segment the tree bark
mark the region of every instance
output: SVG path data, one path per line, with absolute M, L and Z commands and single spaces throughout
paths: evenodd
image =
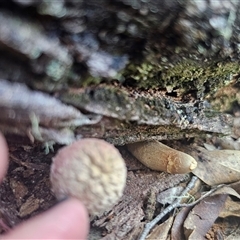
M 99 137 L 120 145 L 131 142 L 150 139 L 176 139 L 194 136 L 208 132 L 227 134 L 231 129 L 231 117 L 216 111 L 231 109 L 231 104 L 236 101 L 236 94 L 232 94 L 226 109 L 220 106 L 215 97 L 219 90 L 231 83 L 236 89 L 239 73 L 239 24 L 240 18 L 238 1 L 123 1 L 60 1 L 56 3 L 30 0 L 28 1 L 14 0 L 10 3 L 1 1 L 0 20 L 0 78 L 10 82 L 1 81 L 2 87 L 0 108 L 3 113 L 0 118 L 0 129 L 6 133 L 28 136 L 33 141 L 67 144 L 80 137 Z M 50 102 L 55 100 L 62 106 L 61 110 L 56 107 L 54 116 Z M 69 116 L 68 111 L 75 111 L 75 116 Z M 212 107 L 205 101 L 212 102 Z M 9 95 L 16 97 L 10 100 Z M 42 105 L 37 101 L 45 101 Z M 26 89 L 25 85 L 32 89 Z

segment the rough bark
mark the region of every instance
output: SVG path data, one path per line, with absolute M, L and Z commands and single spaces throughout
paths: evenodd
M 239 68 L 239 1 L 233 1 L 120 1 L 60 1 L 56 3 L 30 0 L 29 1 L 13 0 L 12 2 L 2 1 L 0 13 L 0 78 L 8 81 L 21 83 L 33 89 L 32 93 L 26 89 L 15 100 L 21 104 L 14 103 L 2 93 L 16 94 L 15 89 L 19 88 L 14 84 L 2 88 L 0 109 L 4 111 L 0 118 L 0 129 L 8 133 L 19 134 L 44 142 L 54 142 L 66 144 L 84 136 L 95 136 L 106 139 L 113 143 L 118 144 L 153 138 L 161 139 L 184 138 L 186 134 L 190 136 L 195 136 L 202 132 L 228 133 L 230 122 L 229 117 L 213 112 L 204 100 L 211 100 L 219 89 L 238 80 Z M 68 122 L 52 114 L 50 103 L 45 99 L 45 109 L 39 107 L 34 95 L 36 90 L 46 92 L 45 98 L 57 98 L 64 103 L 75 106 L 75 113 L 88 120 L 85 124 L 69 117 Z M 64 110 L 58 110 L 63 115 L 69 115 L 66 105 Z M 20 103 L 31 99 L 35 99 L 26 105 Z M 236 100 L 236 94 L 230 99 L 230 104 Z M 37 120 L 33 123 L 33 114 Z M 94 120 L 89 119 L 90 114 Z M 11 102 L 6 106 L 6 101 Z M 219 104 L 213 105 L 219 108 Z

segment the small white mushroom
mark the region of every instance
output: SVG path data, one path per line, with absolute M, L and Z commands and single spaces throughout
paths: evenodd
M 85 139 L 79 140 L 68 146 L 61 149 L 53 159 L 50 177 L 53 191 L 58 199 L 62 199 L 68 196 L 72 196 L 77 198 L 82 201 L 87 208 L 90 214 L 95 215 L 100 214 L 105 211 L 110 209 L 115 205 L 122 195 L 126 182 L 126 177 L 127 171 L 124 160 L 117 149 L 112 145 L 102 140 L 91 138 L 93 139 Z
M 197 163 L 194 158 L 187 154 L 171 148 L 157 141 L 149 141 L 139 142 L 127 145 L 128 150 L 142 163 L 150 169 L 159 171 L 163 171 L 174 174 L 182 174 L 190 172 L 197 167 Z

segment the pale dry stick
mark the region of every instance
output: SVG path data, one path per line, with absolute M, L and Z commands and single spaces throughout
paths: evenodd
M 16 157 L 12 154 L 9 154 L 10 159 L 16 163 L 23 166 L 28 168 L 32 168 L 36 170 L 46 170 L 48 167 L 48 165 L 43 163 L 41 164 L 42 165 L 29 162 L 26 162 L 22 161 Z
M 193 176 L 191 180 L 188 184 L 186 188 L 182 191 L 181 195 L 170 205 L 165 209 L 155 218 L 150 222 L 146 224 L 145 228 L 142 234 L 139 239 L 140 240 L 145 240 L 145 239 L 151 230 L 163 217 L 174 209 L 180 206 L 182 204 L 180 204 L 182 199 L 188 192 L 189 191 L 193 188 L 198 178 L 195 176 Z

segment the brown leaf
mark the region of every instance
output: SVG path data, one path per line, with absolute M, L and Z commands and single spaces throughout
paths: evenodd
M 11 178 L 10 181 L 10 186 L 17 201 L 21 202 L 23 197 L 28 193 L 28 189 L 22 182 L 18 181 L 17 181 L 13 178 Z
M 205 239 L 205 236 L 217 218 L 227 198 L 227 195 L 222 194 L 220 195 L 215 195 L 207 198 L 194 207 L 188 216 L 184 223 L 184 233 L 186 238 L 190 240 L 194 240 L 199 239 L 197 240 Z
M 237 181 L 237 182 L 230 184 L 229 183 L 229 187 L 230 187 L 235 190 L 239 195 L 240 193 L 240 181 Z
M 209 151 L 202 148 L 198 148 L 198 152 L 194 152 L 192 153 L 197 160 L 198 164 L 197 168 L 193 170 L 193 173 L 203 181 L 211 186 L 216 185 L 223 183 L 230 183 L 238 181 L 240 178 L 240 151 L 234 150 L 217 150 Z
M 146 239 L 149 240 L 155 239 L 162 240 L 167 240 L 168 236 L 168 234 L 172 225 L 174 217 L 172 216 L 170 217 L 166 220 L 166 221 L 161 224 L 156 226 L 153 230 L 148 236 Z
M 182 208 L 181 210 L 177 215 L 174 220 L 173 225 L 171 229 L 171 240 L 175 240 L 184 239 L 183 225 L 185 220 L 191 209 L 190 207 L 184 207 L 186 208 Z
M 229 197 L 228 197 L 225 203 L 224 207 L 221 212 L 220 211 L 219 217 L 224 218 L 231 216 L 239 217 L 240 219 L 240 205 L 238 200 L 238 202 L 234 201 Z
M 240 198 L 240 194 L 239 196 L 238 192 L 236 192 L 233 188 L 228 186 L 223 186 L 225 187 L 220 188 L 213 193 L 212 195 L 225 194 L 237 197 L 239 200 Z
M 211 239 L 222 240 L 235 240 L 240 239 L 240 228 L 239 221 L 240 223 L 240 218 L 230 216 L 232 217 L 222 218 L 218 218 L 215 223 L 211 228 L 206 235 L 206 239 L 213 240 Z
M 21 207 L 19 211 L 19 215 L 20 217 L 24 217 L 32 213 L 38 209 L 39 207 L 40 202 L 39 199 L 35 198 L 34 195 L 31 195 Z

